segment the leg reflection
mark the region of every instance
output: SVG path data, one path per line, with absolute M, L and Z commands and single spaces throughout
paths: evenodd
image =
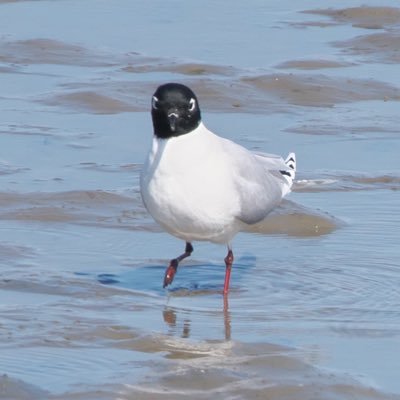
M 229 307 L 228 296 L 224 294 L 223 299 L 223 310 L 224 324 L 225 340 L 231 340 L 231 315 L 229 311 Z
M 178 322 L 177 310 L 173 308 L 166 306 L 162 313 L 164 322 L 168 325 L 169 329 L 171 335 L 179 335 L 183 338 L 189 338 L 191 334 L 191 319 L 188 318 L 188 314 L 189 313 L 185 312 L 185 318 L 183 321 L 183 325 Z M 224 336 L 225 340 L 231 340 L 231 315 L 229 309 L 228 296 L 223 296 L 223 307 L 222 312 L 224 331 Z M 217 312 L 217 320 L 220 320 L 220 314 L 221 313 Z
M 170 333 L 174 335 L 178 334 L 177 333 L 177 316 L 175 310 L 171 308 L 167 307 L 163 309 L 163 319 L 164 321 L 171 329 Z M 189 338 L 190 336 L 191 326 L 191 322 L 190 320 L 186 318 L 183 323 L 183 325 L 181 337 L 184 338 Z
M 167 307 L 163 310 L 163 319 L 164 321 L 169 327 L 174 328 L 176 325 L 176 319 L 177 319 L 175 311 Z

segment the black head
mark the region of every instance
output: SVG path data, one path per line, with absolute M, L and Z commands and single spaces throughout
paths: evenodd
M 152 109 L 151 111 L 153 123 L 154 133 L 158 138 L 166 138 L 183 135 L 192 131 L 198 127 L 201 121 L 201 117 L 200 110 L 197 98 L 191 89 L 184 85 L 176 83 L 168 83 L 158 87 L 152 98 Z

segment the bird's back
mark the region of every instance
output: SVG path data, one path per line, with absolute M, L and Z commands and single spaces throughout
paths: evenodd
M 225 242 L 230 240 L 244 224 L 253 224 L 262 220 L 281 200 L 290 189 L 291 184 L 281 172 L 289 168 L 279 156 L 256 154 L 233 142 L 214 134 L 201 124 L 196 130 L 186 135 L 167 139 L 154 139 L 154 144 L 142 178 L 142 193 L 146 206 L 158 223 L 171 233 L 186 240 L 208 240 Z

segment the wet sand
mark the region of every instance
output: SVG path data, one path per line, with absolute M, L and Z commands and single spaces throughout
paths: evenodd
M 382 6 L 369 0 L 366 7 L 344 0 L 329 8 L 315 8 L 315 3 L 303 0 L 297 4 L 254 2 L 250 8 L 232 4 L 230 10 L 219 4 L 181 6 L 178 11 L 160 2 L 139 4 L 121 0 L 92 9 L 90 3 L 31 1 L 0 1 L 0 22 L 3 28 L 0 44 L 1 121 L 0 138 L 0 399 L 208 399 L 214 395 L 229 399 L 399 399 L 400 273 L 398 240 L 400 181 L 398 154 L 400 83 L 397 70 L 400 11 L 393 0 Z M 195 242 L 193 256 L 181 267 L 170 290 L 161 289 L 166 262 L 181 252 L 184 244 L 162 232 L 143 208 L 139 192 L 139 172 L 151 139 L 149 100 L 158 84 L 175 80 L 189 85 L 197 92 L 207 126 L 255 151 L 283 154 L 295 150 L 300 168 L 291 196 L 264 221 L 234 240 L 235 262 L 228 302 L 222 299 L 224 247 Z M 206 21 L 207 32 L 199 28 L 199 15 Z M 186 40 L 175 41 L 184 31 Z

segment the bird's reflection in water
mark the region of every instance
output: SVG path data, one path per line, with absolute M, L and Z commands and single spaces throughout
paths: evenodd
M 165 307 L 163 311 L 163 317 L 164 321 L 171 329 L 173 333 L 176 333 L 177 329 L 177 316 L 176 312 L 173 308 Z M 184 338 L 189 338 L 190 336 L 190 332 L 191 322 L 189 318 L 185 318 L 183 324 L 181 337 Z
M 229 311 L 229 305 L 228 296 L 224 294 L 223 305 L 223 309 L 224 325 L 225 339 L 230 341 L 231 337 L 231 315 Z
M 182 330 L 181 335 L 182 338 L 189 338 L 191 334 L 191 320 L 186 311 L 182 327 L 180 329 L 178 320 L 179 310 L 174 308 L 167 305 L 163 311 L 163 320 L 171 330 L 171 334 L 178 335 L 178 329 Z M 225 340 L 231 340 L 231 315 L 229 309 L 228 296 L 224 296 L 223 301 L 223 305 L 221 314 L 223 322 L 224 332 L 224 336 Z

